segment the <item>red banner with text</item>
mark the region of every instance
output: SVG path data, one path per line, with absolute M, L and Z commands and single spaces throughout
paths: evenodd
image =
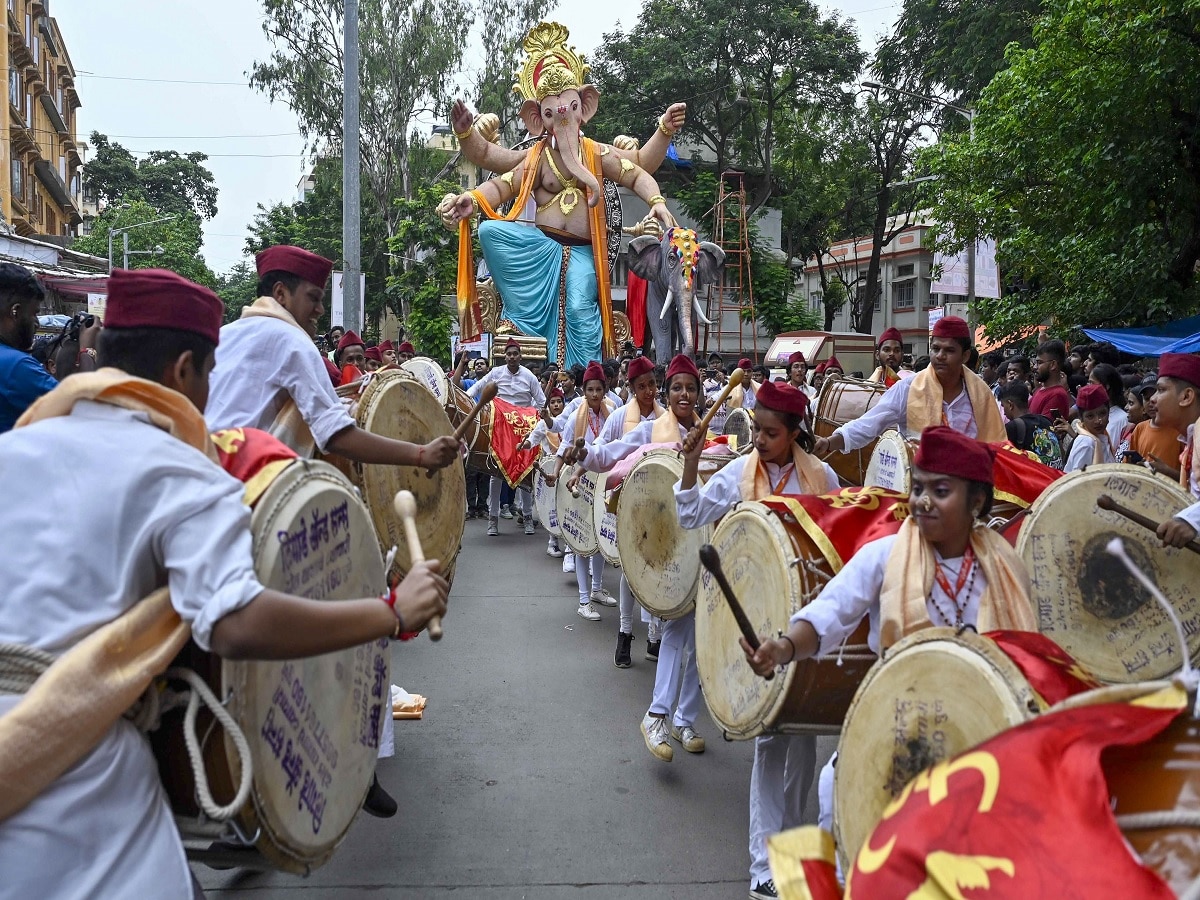
M 490 405 L 489 414 L 491 418 L 491 439 L 490 454 L 511 487 L 515 488 L 531 471 L 540 453 L 540 449 L 518 450 L 520 445 L 535 427 L 538 420 L 538 411 L 532 407 L 518 407 L 496 396 Z

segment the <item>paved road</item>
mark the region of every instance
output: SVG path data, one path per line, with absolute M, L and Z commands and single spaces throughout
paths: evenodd
M 430 698 L 424 720 L 396 722 L 397 756 L 379 764 L 380 779 L 400 802 L 400 814 L 389 821 L 361 815 L 333 860 L 306 880 L 283 874 L 219 872 L 196 866 L 197 877 L 211 898 L 340 897 L 367 893 L 380 898 L 577 898 L 581 900 L 663 897 L 697 900 L 745 898 L 748 889 L 747 802 L 752 743 L 724 743 L 705 712 L 698 726 L 709 748 L 695 757 L 677 747 L 674 763 L 660 763 L 646 751 L 638 726 L 652 693 L 654 664 L 644 660 L 645 630 L 636 623 L 634 668 L 620 671 L 612 665 L 618 610 L 602 609 L 603 622 L 589 624 L 573 613 L 578 598 L 573 575 L 563 575 L 560 562 L 545 555 L 545 532 L 526 538 L 513 522 L 501 520 L 501 536 L 487 539 L 481 521 L 468 521 L 443 641 L 436 645 L 423 638 L 394 649 L 392 682 Z M 619 572 L 608 569 L 605 585 L 616 595 Z M 833 750 L 833 738 L 819 740 L 820 762 Z M 815 822 L 815 789 L 805 819 Z

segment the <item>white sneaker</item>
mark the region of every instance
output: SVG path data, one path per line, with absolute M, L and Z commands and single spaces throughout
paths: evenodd
M 564 553 L 563 559 L 562 570 L 564 574 L 575 573 L 575 555 L 571 550 Z
M 552 539 L 548 543 L 546 551 L 547 555 L 553 558 L 561 558 L 564 556 L 563 551 L 559 549 L 556 542 Z
M 604 588 L 597 590 L 592 590 L 590 594 L 591 601 L 605 607 L 614 607 L 618 605 L 617 599 L 613 597 Z
M 509 519 L 509 520 L 513 519 L 513 514 L 509 505 L 503 504 L 500 509 L 499 516 L 500 518 Z
M 673 758 L 673 750 L 669 742 L 669 735 L 665 717 L 657 717 L 646 714 L 641 723 L 641 729 L 647 749 L 657 758 L 666 762 L 671 762 Z
M 600 615 L 591 602 L 577 606 L 577 613 L 580 617 L 590 621 L 600 621 Z
M 684 749 L 690 753 L 703 753 L 705 749 L 705 740 L 697 734 L 694 728 L 689 725 L 680 727 L 672 723 L 669 729 L 671 736 L 681 743 Z

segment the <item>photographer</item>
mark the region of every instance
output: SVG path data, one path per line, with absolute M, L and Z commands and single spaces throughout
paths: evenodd
M 15 422 L 33 402 L 56 387 L 57 382 L 29 352 L 36 333 L 38 309 L 45 293 L 32 273 L 21 265 L 0 264 L 0 434 L 11 430 Z M 101 327 L 93 320 L 89 328 L 73 319 L 64 330 L 64 338 L 55 357 L 56 371 L 60 380 L 78 368 L 89 370 L 95 367 L 94 348 Z M 74 335 L 74 341 L 64 353 L 66 338 Z M 76 355 L 74 360 L 68 359 L 71 351 Z

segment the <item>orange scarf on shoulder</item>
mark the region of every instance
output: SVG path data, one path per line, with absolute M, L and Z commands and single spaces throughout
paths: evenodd
M 574 435 L 576 439 L 583 437 L 586 443 L 592 442 L 587 433 L 589 421 L 589 403 L 585 400 L 580 405 L 576 413 L 574 429 Z M 606 399 L 602 401 L 600 413 L 601 428 L 614 409 L 611 400 Z
M 824 467 L 820 460 L 804 451 L 798 444 L 792 443 L 792 461 L 801 492 L 807 494 L 826 494 L 828 482 Z M 757 449 L 753 449 L 747 456 L 747 461 L 740 477 L 739 486 L 740 497 L 744 500 L 759 500 L 777 493 L 774 486 L 770 481 Z
M 635 397 L 626 403 L 622 429 L 622 436 L 628 433 L 639 425 L 642 420 L 641 409 Z M 651 414 L 651 418 L 656 420 L 664 415 L 665 409 L 655 400 Z
M 681 431 L 684 427 L 668 407 L 655 417 L 650 441 L 657 444 L 682 443 Z M 710 430 L 707 434 L 706 440 L 713 440 L 715 436 Z
M 927 427 L 945 424 L 943 388 L 933 369 L 930 365 L 910 379 L 906 416 L 908 433 L 918 436 Z M 964 389 L 967 393 L 977 428 L 976 439 L 982 442 L 1003 442 L 1008 438 L 993 395 L 985 381 L 973 372 L 964 367 L 962 371 Z

